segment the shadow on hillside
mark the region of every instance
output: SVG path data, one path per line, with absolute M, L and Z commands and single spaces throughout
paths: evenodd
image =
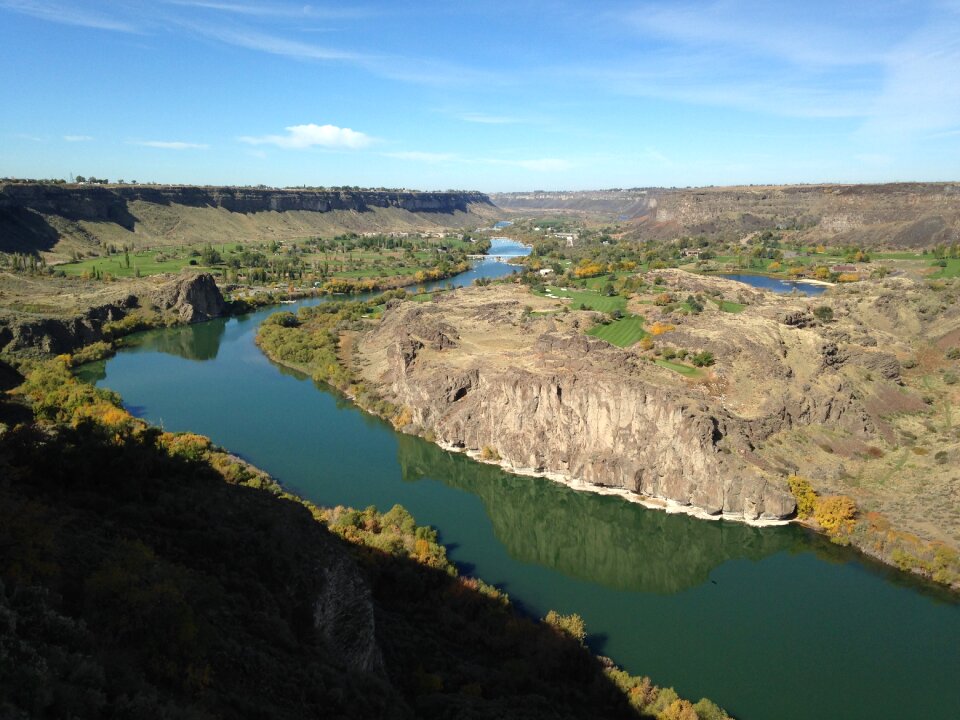
M 570 637 L 525 618 L 471 584 L 405 558 L 370 549 L 356 550 L 315 521 L 304 506 L 259 489 L 229 484 L 205 462 L 170 456 L 155 445 L 156 430 L 125 441 L 95 425 L 48 433 L 25 425 L 0 436 L 0 615 L 14 620 L 0 625 L 0 639 L 11 660 L 12 676 L 0 683 L 0 716 L 249 717 L 393 717 L 544 718 L 635 717 L 625 698 L 604 675 L 600 662 Z M 376 619 L 375 642 L 369 617 Z

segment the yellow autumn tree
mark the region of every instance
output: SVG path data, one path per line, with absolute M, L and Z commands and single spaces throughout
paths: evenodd
M 814 509 L 814 518 L 824 531 L 833 538 L 847 534 L 853 529 L 856 512 L 856 505 L 850 497 L 842 495 L 835 495 L 816 498 Z
M 787 480 L 791 491 L 797 503 L 797 513 L 799 518 L 804 519 L 810 517 L 814 512 L 817 496 L 810 483 L 807 479 L 794 475 L 790 475 Z

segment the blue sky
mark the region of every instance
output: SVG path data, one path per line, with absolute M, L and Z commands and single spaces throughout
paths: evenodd
M 349 185 L 494 191 L 756 183 L 960 180 L 960 0 L 844 2 L 578 2 L 523 0 L 458 3 L 447 0 L 335 3 L 268 0 L 0 0 L 0 176 L 68 177 L 71 173 L 146 181 L 224 184 Z

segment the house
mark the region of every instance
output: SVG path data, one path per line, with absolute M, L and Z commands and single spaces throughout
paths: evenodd
M 831 272 L 838 273 L 850 273 L 857 272 L 858 268 L 854 265 L 846 264 L 839 264 L 833 266 L 830 268 Z

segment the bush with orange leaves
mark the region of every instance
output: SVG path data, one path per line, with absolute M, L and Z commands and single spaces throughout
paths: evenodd
M 578 279 L 594 277 L 604 274 L 607 270 L 606 266 L 597 262 L 586 259 L 582 259 L 573 271 L 573 275 Z
M 843 273 L 838 276 L 837 281 L 843 283 L 857 282 L 861 279 L 859 273 Z
M 658 295 L 654 298 L 653 303 L 658 306 L 664 306 L 668 305 L 673 302 L 674 298 L 669 292 L 665 292 Z
M 814 519 L 827 534 L 834 540 L 843 544 L 854 527 L 857 508 L 855 503 L 850 497 L 842 495 L 818 497 L 814 504 Z
M 651 335 L 658 336 L 674 330 L 676 329 L 674 325 L 658 321 L 650 325 L 649 331 Z

